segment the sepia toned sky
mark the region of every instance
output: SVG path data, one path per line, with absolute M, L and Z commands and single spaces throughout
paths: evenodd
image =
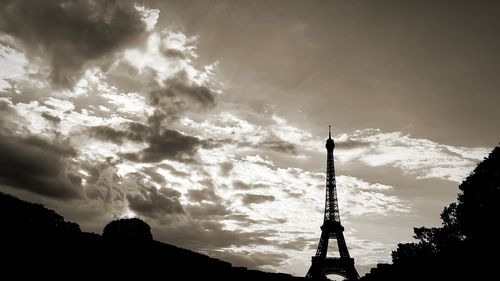
M 361 275 L 380 262 L 390 262 L 390 254 L 399 242 L 411 241 L 413 227 L 440 225 L 439 212 L 456 198 L 459 184 L 500 140 L 500 81 L 497 76 L 500 71 L 500 5 L 494 1 L 260 1 L 36 1 L 1 1 L 0 11 L 0 191 L 46 205 L 79 224 L 83 230 L 100 233 L 107 222 L 121 217 L 139 217 L 151 225 L 155 239 L 224 259 L 240 266 L 305 275 L 317 246 L 323 216 L 326 155 L 324 145 L 329 124 L 333 124 L 333 135 L 336 142 L 335 160 L 341 217 L 349 250 Z

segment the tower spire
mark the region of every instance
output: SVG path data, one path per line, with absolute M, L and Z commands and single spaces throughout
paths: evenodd
M 331 125 L 329 125 L 329 139 L 331 139 Z

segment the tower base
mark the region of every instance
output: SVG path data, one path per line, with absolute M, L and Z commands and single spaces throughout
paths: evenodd
M 326 275 L 333 274 L 337 274 L 347 279 L 345 280 L 358 280 L 359 276 L 354 266 L 354 259 L 349 257 L 331 258 L 326 258 L 315 256 L 313 256 L 311 266 L 306 276 L 306 277 L 315 280 L 327 280 Z

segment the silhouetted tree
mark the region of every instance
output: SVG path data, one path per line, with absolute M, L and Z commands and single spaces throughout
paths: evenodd
M 112 241 L 131 242 L 149 242 L 153 241 L 150 226 L 142 220 L 135 218 L 128 219 L 121 219 L 113 221 L 106 225 L 104 228 L 102 236 L 104 239 Z
M 414 237 L 419 242 L 399 244 L 397 249 L 392 254 L 393 265 L 379 265 L 363 278 L 364 280 L 490 280 L 495 277 L 494 271 L 499 261 L 498 254 L 500 247 L 499 237 L 500 209 L 500 147 L 496 147 L 485 160 L 480 163 L 476 168 L 459 187 L 461 192 L 458 196 L 458 201 L 445 208 L 441 215 L 442 227 L 432 228 L 421 227 L 414 229 Z

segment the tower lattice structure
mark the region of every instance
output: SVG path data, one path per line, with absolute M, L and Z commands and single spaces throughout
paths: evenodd
M 343 233 L 344 229 L 341 223 L 337 198 L 335 172 L 333 152 L 335 147 L 334 141 L 331 137 L 331 126 L 329 126 L 329 137 L 326 142 L 327 156 L 326 187 L 326 193 L 324 221 L 321 227 L 322 232 L 316 253 L 312 258 L 312 263 L 306 277 L 314 279 L 326 279 L 326 275 L 331 274 L 336 274 L 344 277 L 348 280 L 358 280 L 359 276 L 354 265 L 354 259 L 350 257 Z M 329 240 L 337 240 L 339 257 L 327 257 Z

